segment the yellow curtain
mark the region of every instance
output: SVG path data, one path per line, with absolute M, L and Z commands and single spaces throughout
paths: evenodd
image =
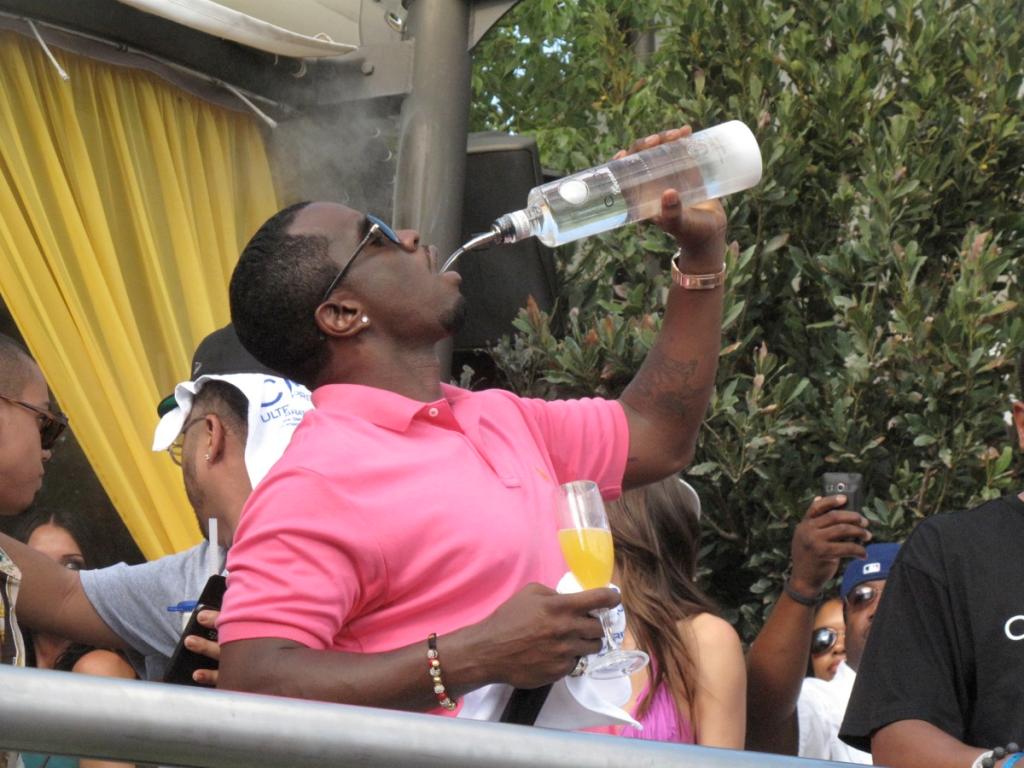
M 241 248 L 258 225 L 278 207 L 262 136 L 252 118 L 202 102 L 148 73 L 112 66 L 61 51 L 53 51 L 71 78 L 64 83 L 37 44 L 13 33 L 0 33 L 0 292 L 98 476 L 145 556 L 152 558 L 184 549 L 198 541 L 198 528 L 183 491 L 180 471 L 166 456 L 150 451 L 158 400 L 188 375 L 192 351 L 203 336 L 230 320 L 226 286 Z

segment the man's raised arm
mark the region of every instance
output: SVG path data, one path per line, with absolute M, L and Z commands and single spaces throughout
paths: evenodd
M 713 278 L 697 280 L 697 276 L 716 276 L 723 270 L 725 250 L 726 216 L 719 201 L 708 201 L 684 209 L 675 190 L 667 190 L 662 196 L 662 212 L 654 221 L 667 233 L 673 236 L 680 248 L 677 266 L 683 278 L 691 287 L 685 288 L 673 281 L 661 330 L 639 371 L 620 397 L 629 423 L 630 447 L 624 482 L 625 487 L 633 487 L 656 481 L 687 466 L 694 455 L 698 432 L 713 391 L 720 349 L 723 285 L 703 289 L 696 286 L 719 282 Z M 635 144 L 630 151 L 639 151 L 689 134 L 689 127 L 649 137 Z

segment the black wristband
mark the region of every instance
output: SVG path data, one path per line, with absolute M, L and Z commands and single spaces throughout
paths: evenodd
M 808 607 L 817 607 L 821 601 L 821 592 L 811 598 L 794 590 L 787 579 L 783 586 L 783 590 L 788 597 L 799 604 Z

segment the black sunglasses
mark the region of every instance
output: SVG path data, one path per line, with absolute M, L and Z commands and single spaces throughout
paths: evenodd
M 57 440 L 68 426 L 68 421 L 66 417 L 60 414 L 55 414 L 47 410 L 23 401 L 0 395 L 0 399 L 19 406 L 31 411 L 39 417 L 39 427 L 41 442 L 41 449 L 46 450 L 52 450 Z
M 881 594 L 882 590 L 877 587 L 866 585 L 862 585 L 853 589 L 846 597 L 847 604 L 852 608 L 862 608 L 874 602 Z
M 332 281 L 323 295 L 321 303 L 325 302 L 336 288 L 350 268 L 359 254 L 372 239 L 382 236 L 393 243 L 399 245 L 401 244 L 400 238 L 391 227 L 378 217 L 372 214 L 367 213 L 364 220 L 370 225 L 366 233 L 352 255 L 340 270 Z
M 835 645 L 841 633 L 834 629 L 829 627 L 823 627 L 813 631 L 811 646 L 811 654 L 815 656 L 821 655 L 831 650 Z

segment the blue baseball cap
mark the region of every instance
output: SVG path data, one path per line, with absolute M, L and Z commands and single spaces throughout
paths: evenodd
M 840 598 L 845 600 L 848 594 L 857 586 L 865 582 L 887 579 L 892 566 L 900 547 L 899 543 L 877 543 L 866 546 L 867 558 L 850 561 L 843 574 L 840 591 Z

